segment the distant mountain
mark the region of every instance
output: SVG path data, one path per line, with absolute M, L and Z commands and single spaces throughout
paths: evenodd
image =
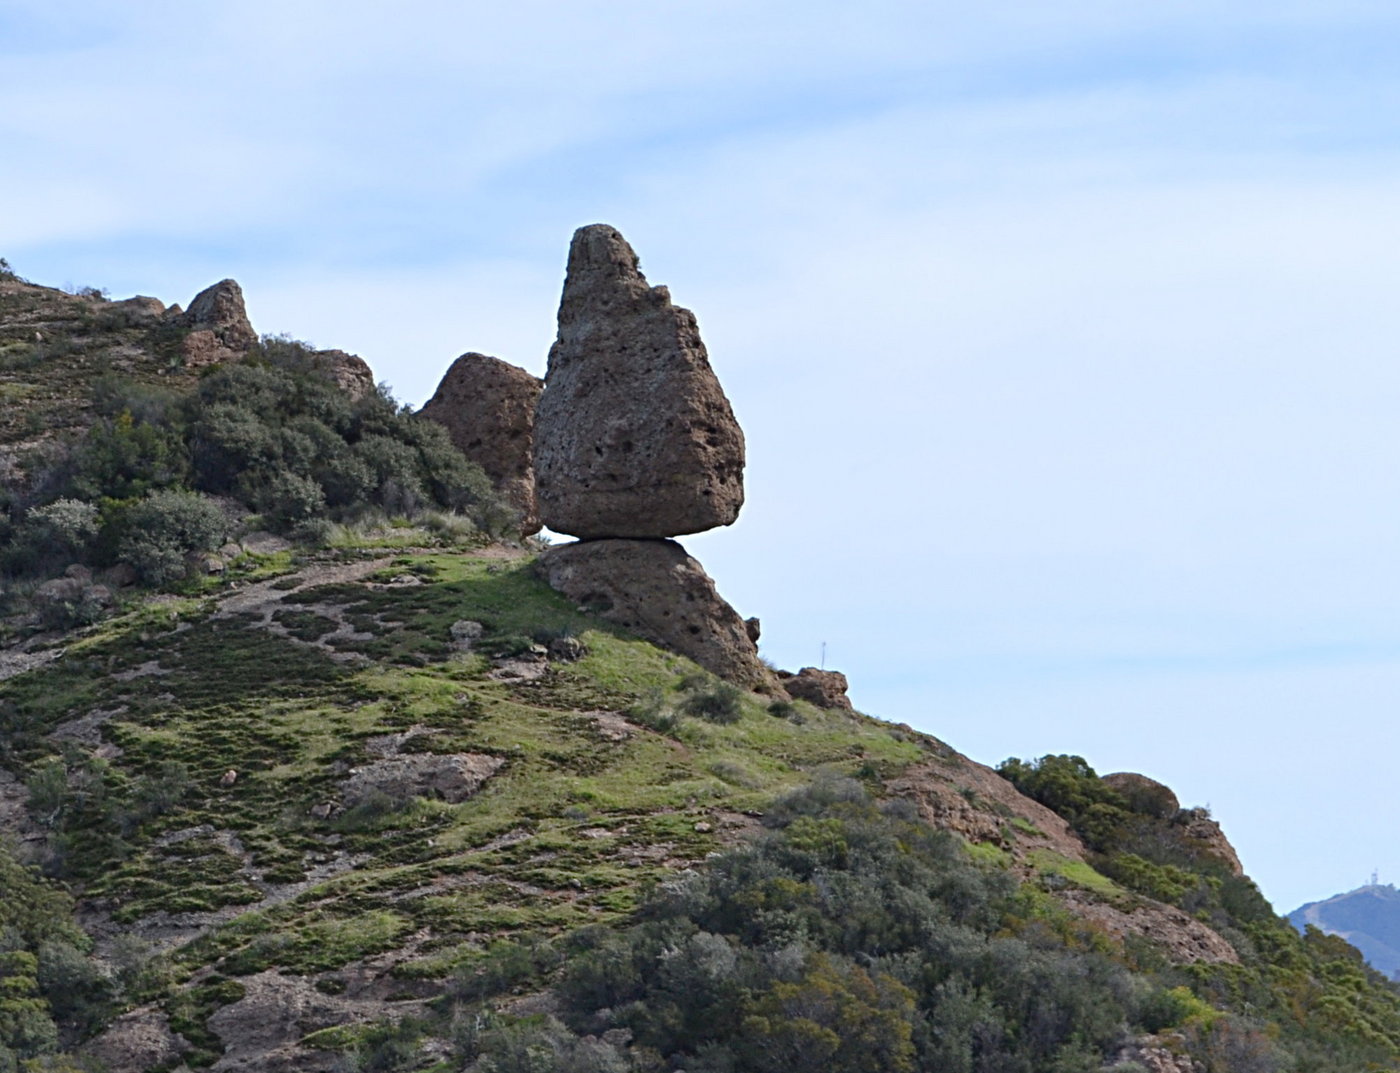
M 1393 979 L 1400 979 L 1400 891 L 1393 885 L 1370 884 L 1325 900 L 1306 904 L 1288 914 L 1288 919 L 1300 932 L 1310 923 L 1325 933 L 1340 936 L 1362 951 L 1371 966 Z

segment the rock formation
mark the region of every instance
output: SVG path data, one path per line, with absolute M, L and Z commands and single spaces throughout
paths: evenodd
M 550 586 L 608 619 L 681 654 L 730 682 L 781 694 L 773 675 L 756 654 L 757 619 L 747 623 L 721 597 L 699 563 L 668 538 L 733 523 L 743 502 L 744 438 L 710 364 L 692 312 L 673 305 L 666 287 L 651 287 L 639 270 L 637 256 L 618 231 L 607 225 L 590 225 L 574 233 L 558 317 L 558 332 L 534 418 L 535 493 L 544 525 L 581 538 L 581 543 L 550 548 L 539 561 Z
M 466 353 L 450 366 L 432 398 L 418 413 L 444 426 L 458 449 L 486 472 L 501 495 L 521 514 L 521 534 L 528 535 L 540 531 L 540 521 L 536 504 L 533 452 L 535 410 L 543 383 L 525 370 L 484 354 Z
M 852 704 L 847 695 L 848 683 L 846 676 L 840 672 L 823 670 L 811 667 L 804 667 L 796 675 L 780 672 L 780 682 L 792 698 L 808 701 L 816 706 L 830 709 L 853 710 Z
M 181 345 L 185 367 L 192 368 L 232 359 L 242 355 L 258 341 L 258 336 L 249 322 L 240 286 L 233 279 L 226 279 L 203 290 L 192 301 L 188 310 L 175 314 L 174 319 L 179 326 L 189 329 Z
M 315 351 L 312 358 L 314 368 L 325 376 L 353 400 L 357 401 L 375 390 L 375 380 L 370 366 L 359 356 L 336 349 Z
M 666 287 L 648 286 L 631 247 L 616 230 L 603 224 L 580 228 L 573 237 L 558 319 L 558 337 L 550 353 L 545 387 L 536 412 L 534 459 L 537 498 L 543 523 L 553 530 L 583 538 L 667 538 L 733 523 L 743 502 L 744 438 L 710 364 L 692 312 L 673 305 Z
M 581 541 L 548 549 L 539 557 L 540 569 L 552 588 L 607 620 L 689 658 L 724 679 L 750 688 L 773 689 L 772 675 L 759 660 L 742 618 L 720 597 L 705 570 L 673 540 L 616 540 Z

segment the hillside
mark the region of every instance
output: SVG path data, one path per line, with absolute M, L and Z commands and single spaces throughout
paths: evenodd
M 1288 914 L 1289 921 L 1301 931 L 1312 925 L 1327 934 L 1341 937 L 1361 951 L 1370 966 L 1387 976 L 1395 979 L 1400 972 L 1400 893 L 1394 886 L 1372 883 L 1318 902 L 1308 903 Z
M 534 523 L 465 442 L 343 373 L 350 358 L 244 333 L 228 285 L 150 328 L 106 321 L 114 304 L 9 280 L 0 291 L 0 384 L 37 418 L 6 408 L 0 614 L 0 1070 L 418 1070 L 743 1073 L 784 1070 L 1242 1073 L 1400 1069 L 1400 994 L 1340 939 L 1295 931 L 1264 902 L 1214 821 L 1141 775 L 1100 776 L 1074 755 L 982 766 L 932 736 L 850 710 L 839 675 L 781 672 L 756 660 L 757 620 L 742 621 L 669 537 L 689 516 L 662 534 L 627 533 L 628 511 L 614 509 L 592 544 L 663 552 L 703 611 L 666 605 L 666 590 L 562 593 L 572 552 L 521 535 Z M 690 368 L 707 371 L 692 319 L 641 280 L 615 232 L 591 231 L 650 325 L 678 323 Z M 719 524 L 739 510 L 733 466 L 704 452 L 742 453 L 738 429 L 695 442 L 695 482 L 723 481 Z M 561 351 L 598 345 L 594 319 L 561 317 Z M 573 491 L 540 498 L 545 512 L 577 508 Z M 566 455 L 573 428 L 553 429 L 551 450 Z M 728 407 L 705 386 L 707 418 Z

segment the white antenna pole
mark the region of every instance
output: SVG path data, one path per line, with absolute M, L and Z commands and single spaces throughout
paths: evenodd
M 820 669 L 824 670 L 827 646 L 827 642 L 824 640 L 821 644 L 821 648 Z

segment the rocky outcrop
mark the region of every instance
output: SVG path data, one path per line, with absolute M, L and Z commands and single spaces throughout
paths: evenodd
M 1116 1064 L 1110 1068 L 1111 1073 L 1138 1073 L 1200 1073 L 1202 1067 L 1184 1052 L 1184 1042 L 1178 1033 L 1167 1036 L 1141 1036 L 1130 1041 L 1121 1048 L 1116 1057 Z
M 721 678 L 750 688 L 774 690 L 773 675 L 760 661 L 740 615 L 718 595 L 713 582 L 697 562 L 673 541 L 616 539 L 589 541 L 553 547 L 541 554 L 538 567 L 552 588 L 607 620 L 690 658 Z
M 501 758 L 483 754 L 454 754 L 444 755 L 424 753 L 390 756 L 367 765 L 352 773 L 341 788 L 348 805 L 364 804 L 378 797 L 401 803 L 416 797 L 438 798 L 449 803 L 458 803 L 472 796 L 505 763 Z
M 180 345 L 185 366 L 191 368 L 228 360 L 241 356 L 258 341 L 258 336 L 249 322 L 240 286 L 233 279 L 226 279 L 205 289 L 193 299 L 188 309 L 175 317 L 175 323 L 189 330 Z
M 1026 796 L 993 770 L 943 746 L 937 758 L 915 764 L 884 784 L 889 795 L 910 799 L 923 819 L 938 828 L 951 831 L 970 842 L 996 845 L 1007 851 L 1016 862 L 1026 865 L 1039 851 L 1074 860 L 1084 860 L 1084 846 L 1061 816 Z
M 853 706 L 847 695 L 848 683 L 846 676 L 839 672 L 806 667 L 794 675 L 784 672 L 779 675 L 781 683 L 792 698 L 805 700 L 819 707 L 830 709 L 853 710 Z
M 167 1015 L 151 1007 L 143 1007 L 118 1017 L 104 1031 L 84 1045 L 81 1053 L 109 1073 L 141 1073 L 158 1068 L 172 1068 L 190 1048 L 189 1043 L 171 1030 Z
M 1194 808 L 1181 812 L 1176 819 L 1183 825 L 1183 835 L 1186 841 L 1200 851 L 1223 861 L 1234 876 L 1244 876 L 1244 870 L 1236 852 L 1218 823 L 1211 818 L 1208 809 Z
M 540 517 L 548 528 L 583 538 L 661 538 L 693 533 L 734 522 L 743 501 L 744 440 L 729 403 L 711 368 L 693 313 L 673 305 L 666 287 L 651 287 L 639 270 L 637 256 L 619 232 L 607 225 L 591 225 L 574 233 L 558 318 L 558 333 L 536 413 L 534 463 Z
M 312 357 L 313 367 L 333 382 L 336 386 L 353 400 L 357 401 L 376 390 L 374 376 L 369 365 L 359 356 L 337 349 L 315 351 Z
M 535 410 L 542 391 L 542 382 L 525 370 L 493 357 L 474 352 L 461 355 L 448 369 L 432 398 L 418 414 L 445 426 L 455 446 L 490 477 L 498 492 L 521 516 L 521 533 L 529 536 L 541 528 L 536 502 L 533 456 Z

